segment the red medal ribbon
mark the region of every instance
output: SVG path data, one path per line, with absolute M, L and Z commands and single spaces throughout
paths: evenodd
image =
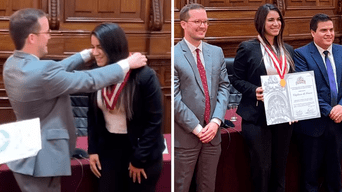
M 267 51 L 267 49 L 265 50 L 268 52 L 269 56 L 271 53 L 273 56 L 274 57 L 270 56 L 279 76 L 282 79 L 284 79 L 285 74 L 287 65 L 286 57 L 285 59 L 283 56 L 281 56 L 280 61 L 274 52 L 273 50 L 269 50 L 270 52 Z
M 106 87 L 102 89 L 102 96 L 105 102 L 106 106 L 107 109 L 112 110 L 113 110 L 118 100 L 120 94 L 127 82 L 130 74 L 131 70 L 129 70 L 126 75 L 124 80 L 121 84 L 116 94 L 114 95 L 115 87 L 116 89 L 117 84 L 112 85 L 111 90 L 111 91 L 109 90 L 110 86 Z M 113 99 L 113 95 L 114 97 Z
M 280 79 L 284 79 L 284 78 L 286 71 L 287 65 L 287 61 L 283 50 L 281 50 L 281 54 L 280 61 L 274 52 L 272 48 L 267 47 L 265 43 L 263 41 L 259 35 L 258 34 L 258 38 L 260 42 L 264 47 L 266 51 L 270 57 L 278 74 L 280 78 Z

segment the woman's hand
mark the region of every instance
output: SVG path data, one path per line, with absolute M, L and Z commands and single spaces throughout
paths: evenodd
M 93 172 L 95 176 L 99 178 L 100 176 L 101 178 L 101 173 L 98 171 L 101 170 L 101 165 L 100 163 L 98 154 L 91 154 L 89 155 L 90 167 L 91 171 Z
M 297 123 L 299 121 L 297 120 L 293 121 L 290 121 L 289 124 L 290 125 L 294 123 Z
M 147 178 L 147 176 L 144 170 L 145 169 L 139 168 L 134 167 L 130 162 L 129 165 L 129 175 L 131 179 L 133 176 L 133 183 L 137 182 L 135 181 L 138 180 L 139 185 L 141 182 L 141 175 L 143 175 L 146 180 Z
M 256 92 L 256 97 L 258 101 L 263 101 L 264 99 L 263 95 L 263 91 L 262 87 L 258 87 L 255 92 Z

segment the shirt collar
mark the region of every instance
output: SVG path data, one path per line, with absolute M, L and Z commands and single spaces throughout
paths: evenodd
M 28 53 L 20 50 L 15 50 L 14 53 L 16 56 L 23 57 L 28 55 L 33 57 L 34 58 L 38 60 L 40 60 L 40 58 L 33 54 Z
M 184 38 L 183 38 L 186 43 L 188 46 L 191 52 L 191 53 L 195 52 L 196 49 L 200 49 L 201 53 L 202 51 L 202 41 L 200 41 L 200 43 L 198 47 L 196 47 L 190 43 Z
M 321 55 L 325 56 L 323 52 L 326 51 L 324 49 L 319 46 L 314 42 L 314 43 L 318 50 Z M 327 50 L 328 52 L 329 50 L 329 55 L 333 54 L 332 53 L 332 45 L 330 45 Z

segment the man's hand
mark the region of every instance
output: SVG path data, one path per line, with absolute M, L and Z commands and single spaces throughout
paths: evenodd
M 339 105 L 334 106 L 331 111 L 329 115 L 330 118 L 336 123 L 340 123 L 342 120 L 342 106 L 338 104 Z
M 128 61 L 130 68 L 130 69 L 134 69 L 142 67 L 146 65 L 147 64 L 147 60 L 146 56 L 141 54 L 142 53 L 135 53 L 133 54 L 128 57 Z
M 101 170 L 101 165 L 100 163 L 98 154 L 90 154 L 89 156 L 90 168 L 92 172 L 93 172 L 95 176 L 99 178 L 100 176 L 101 178 L 101 173 L 98 171 Z
M 91 59 L 91 60 L 95 59 L 95 56 L 93 54 L 94 49 L 93 48 L 89 48 L 91 49 L 88 49 L 90 53 L 89 52 Z
M 211 141 L 215 136 L 219 127 L 219 125 L 213 122 L 210 122 L 210 123 L 206 125 L 198 135 L 198 136 L 200 139 L 202 143 L 207 143 Z
M 139 168 L 134 167 L 130 162 L 129 165 L 129 175 L 131 179 L 133 176 L 133 183 L 137 182 L 135 181 L 138 180 L 138 183 L 141 184 L 141 175 L 143 175 L 146 180 L 147 178 L 147 176 L 144 170 L 145 169 Z

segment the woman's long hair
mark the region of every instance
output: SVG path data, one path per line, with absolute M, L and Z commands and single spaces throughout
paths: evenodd
M 276 50 L 278 58 L 280 55 L 280 48 L 283 48 L 284 52 L 289 63 L 292 69 L 294 69 L 294 62 L 290 54 L 286 48 L 284 44 L 283 37 L 283 33 L 285 26 L 285 22 L 283 17 L 280 11 L 275 5 L 271 4 L 265 4 L 261 6 L 260 6 L 257 11 L 255 15 L 254 21 L 255 27 L 257 31 L 267 46 L 271 46 L 265 36 L 265 25 L 267 16 L 270 11 L 275 11 L 279 14 L 281 23 L 281 28 L 278 35 L 274 38 L 274 46 Z
M 98 39 L 103 50 L 107 56 L 108 60 L 107 65 L 114 64 L 121 60 L 126 58 L 129 56 L 128 43 L 125 33 L 117 24 L 111 23 L 105 23 L 97 26 L 90 34 L 93 35 Z M 123 108 L 125 109 L 126 117 L 127 119 L 131 119 L 133 115 L 133 109 L 132 105 L 133 101 L 133 97 L 135 89 L 135 83 L 134 79 L 131 74 L 130 78 L 119 96 L 118 101 L 114 107 L 118 109 Z

